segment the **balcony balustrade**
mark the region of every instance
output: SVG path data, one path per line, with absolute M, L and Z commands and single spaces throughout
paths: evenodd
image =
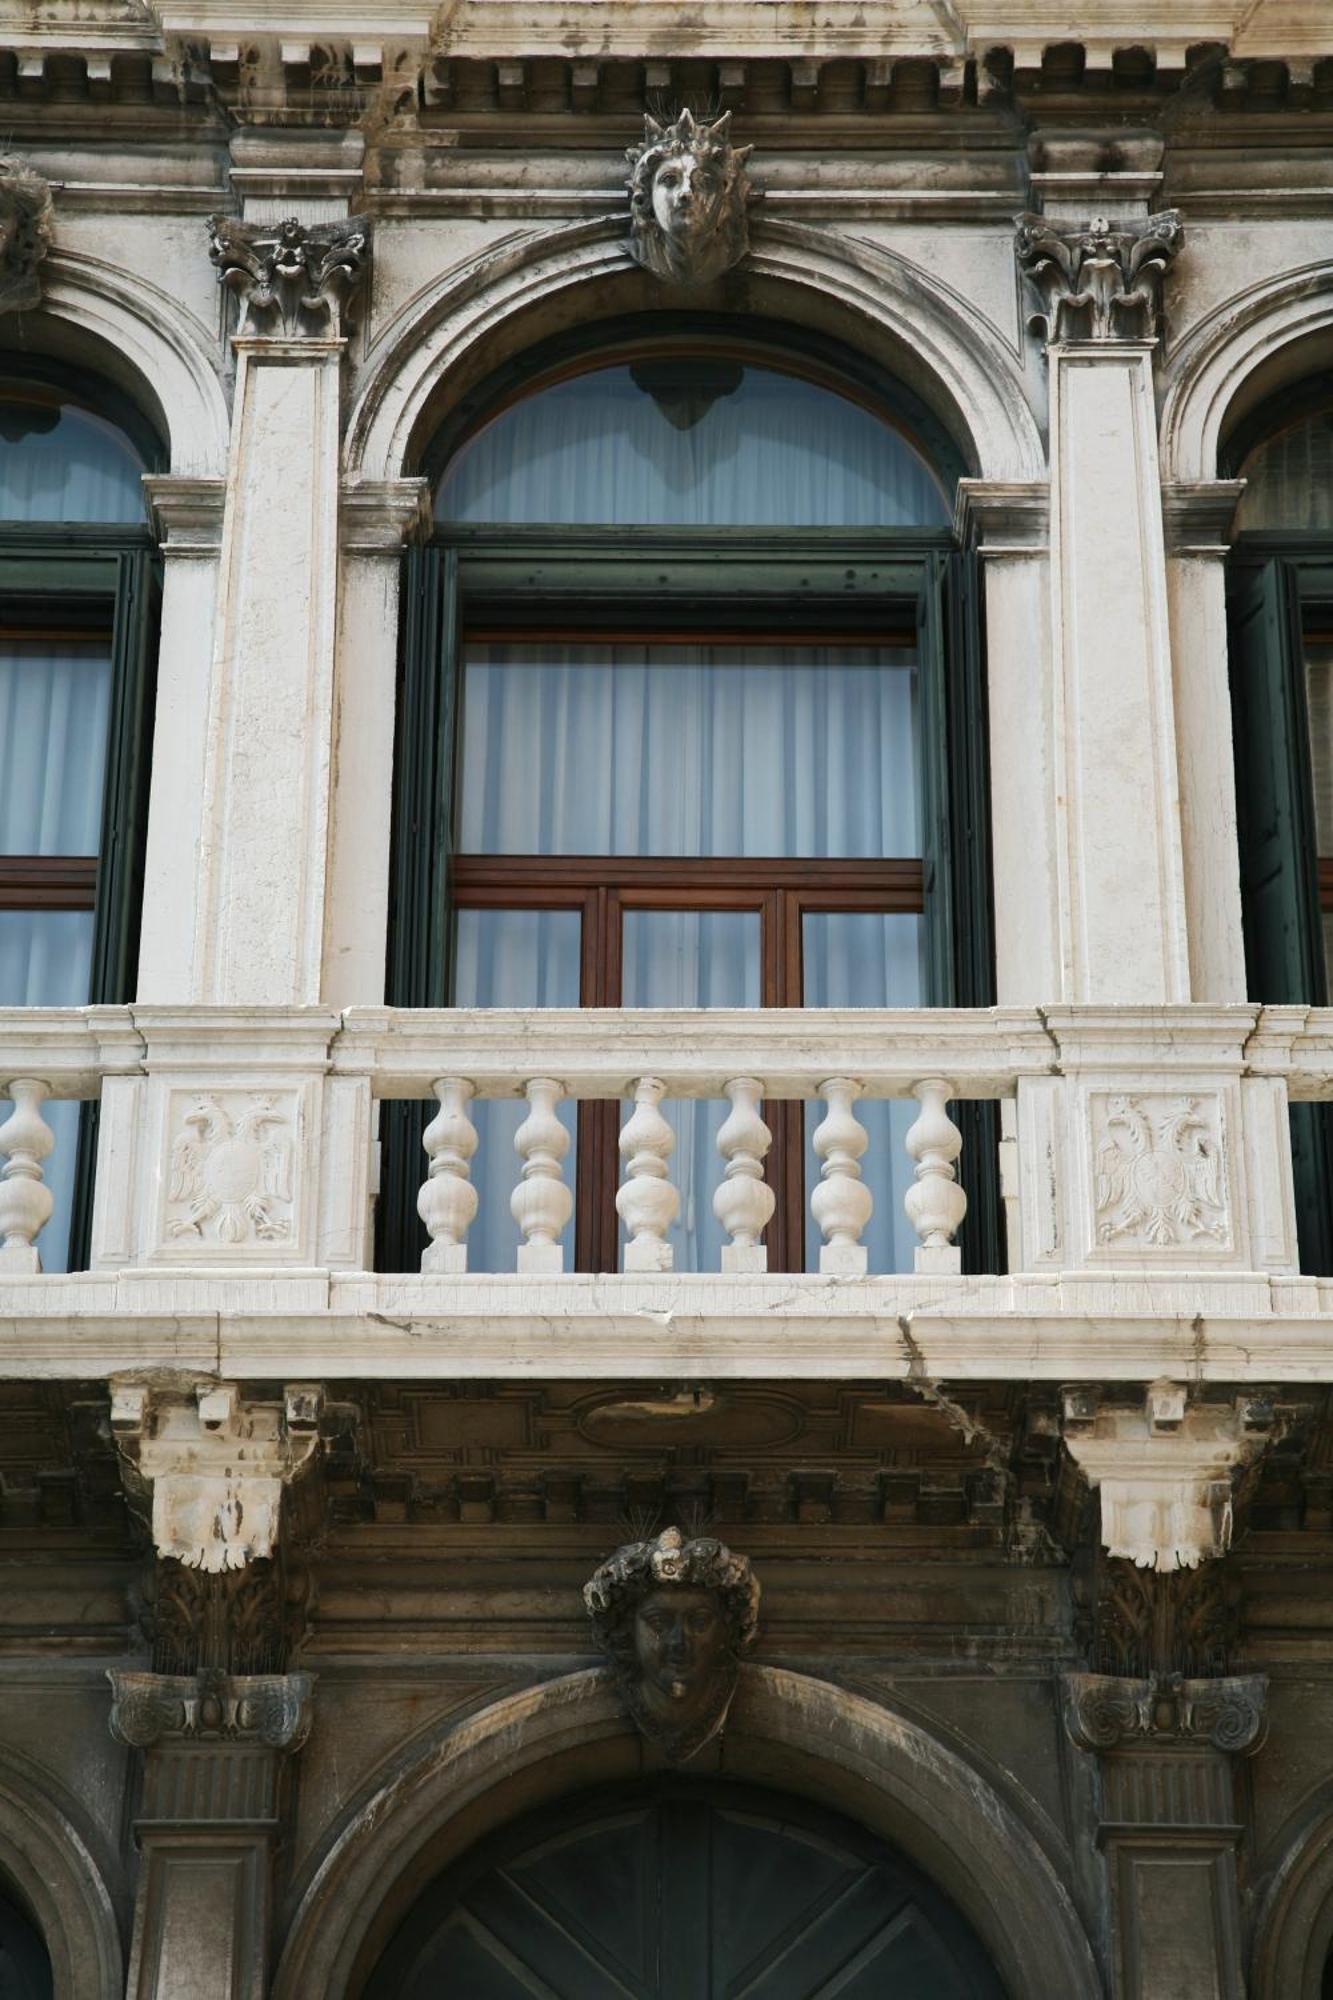
M 218 1328 L 245 1320 L 248 1364 L 262 1371 L 265 1315 L 293 1315 L 307 1328 L 311 1365 L 326 1366 L 335 1322 L 383 1343 L 383 1365 L 518 1367 L 535 1331 L 565 1330 L 585 1366 L 628 1330 L 702 1328 L 696 1362 L 726 1369 L 706 1329 L 784 1328 L 793 1344 L 822 1345 L 821 1370 L 917 1368 L 924 1331 L 971 1326 L 964 1373 L 982 1370 L 981 1323 L 1033 1373 L 1071 1368 L 1068 1344 L 1043 1363 L 1034 1327 L 1151 1319 L 1186 1328 L 1300 1318 L 1310 1338 L 1333 1307 L 1333 1281 L 1298 1274 L 1287 1103 L 1333 1096 L 1333 1010 L 1258 1006 L 953 1010 L 328 1010 L 135 1006 L 0 1012 L 0 1265 L 0 1339 L 30 1343 L 33 1368 L 81 1335 L 133 1366 L 140 1350 L 114 1330 L 133 1324 L 145 1354 L 168 1323 L 173 1359 L 218 1345 Z M 574 1202 L 565 1101 L 619 1105 L 620 1271 L 569 1271 L 562 1245 Z M 371 1250 L 378 1167 L 378 1104 L 389 1099 L 429 1103 L 418 1205 L 429 1239 L 419 1273 L 374 1273 Z M 41 1236 L 51 1217 L 52 1101 L 100 1100 L 89 1270 L 41 1274 Z M 673 1270 L 673 1135 L 664 1104 L 713 1099 L 721 1115 L 711 1207 L 723 1234 L 718 1270 Z M 823 1244 L 806 1274 L 769 1272 L 765 1236 L 774 1211 L 766 1107 L 806 1101 L 819 1171 L 807 1198 Z M 956 1108 L 975 1099 L 1001 1100 L 1008 1274 L 963 1276 L 957 1239 L 972 1191 L 997 1163 L 966 1157 Z M 478 1269 L 468 1244 L 479 1211 L 479 1105 L 500 1098 L 521 1105 L 506 1196 L 517 1246 L 507 1273 Z M 874 1270 L 863 1238 L 874 1203 L 901 1199 L 918 1242 L 911 1271 Z M 868 1144 L 864 1106 L 890 1098 L 915 1104 L 900 1163 Z M 764 1365 L 757 1333 L 736 1367 Z M 663 1346 L 655 1365 L 686 1365 Z M 855 1321 L 859 1349 L 838 1340 Z

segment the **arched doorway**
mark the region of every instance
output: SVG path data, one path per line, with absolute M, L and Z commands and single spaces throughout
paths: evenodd
M 53 1984 L 50 1960 L 39 1931 L 9 1884 L 0 1877 L 0 2000 L 51 2000 Z
M 842 2000 L 1001 2000 L 1002 1984 L 965 1919 L 899 1852 L 855 1823 L 780 1792 L 677 1777 L 590 1793 L 528 1815 L 486 1840 L 424 1890 L 387 1947 L 365 1990 L 365 2000 L 529 2000 L 743 2000 L 815 2000 L 834 1993 Z

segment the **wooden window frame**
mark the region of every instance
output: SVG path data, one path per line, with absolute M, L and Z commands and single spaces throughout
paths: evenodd
M 0 856 L 0 910 L 92 910 L 94 919 L 88 1002 L 101 1004 L 126 1001 L 134 996 L 146 831 L 160 597 L 160 558 L 148 525 L 19 523 L 0 523 L 0 626 L 30 637 L 104 637 L 110 652 L 111 676 L 99 851 L 93 856 Z M 90 1230 L 98 1106 L 83 1105 L 69 1254 L 70 1269 L 85 1266 Z
M 800 919 L 806 910 L 918 911 L 926 916 L 933 1004 L 993 1005 L 987 734 L 976 556 L 958 550 L 947 532 L 538 528 L 440 530 L 405 556 L 387 989 L 391 1005 L 448 1005 L 453 911 L 458 906 L 583 909 L 585 951 L 606 955 L 608 927 L 622 907 L 751 908 L 766 914 L 761 1001 L 781 1005 L 800 977 Z M 925 854 L 899 861 L 477 856 L 458 854 L 454 831 L 463 637 L 502 632 L 515 638 L 668 634 L 674 640 L 774 638 L 785 644 L 913 644 L 921 665 Z M 424 1242 L 416 1212 L 426 1107 L 389 1104 L 384 1111 L 384 1167 L 376 1262 L 386 1271 L 414 1268 Z M 618 1260 L 612 1200 L 618 1106 L 582 1107 L 576 1260 L 583 1269 L 615 1270 Z M 968 1149 L 970 1210 L 964 1250 L 968 1269 L 1004 1268 L 995 1159 L 998 1122 L 992 1104 L 958 1107 Z M 768 1234 L 774 1268 L 803 1266 L 803 1107 L 774 1107 L 773 1177 L 782 1205 Z

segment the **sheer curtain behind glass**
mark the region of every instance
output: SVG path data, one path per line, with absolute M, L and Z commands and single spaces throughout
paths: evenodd
M 76 636 L 49 621 L 21 628 L 0 618 L 0 856 L 94 858 L 99 847 L 111 682 L 109 634 Z M 142 461 L 120 432 L 97 416 L 46 392 L 0 395 L 0 533 L 6 524 L 133 524 L 143 519 Z M 0 1006 L 76 1006 L 88 1001 L 94 919 L 91 909 L 0 908 Z M 57 1206 L 40 1239 L 44 1269 L 66 1268 L 79 1112 L 76 1102 L 55 1102 L 44 1112 L 57 1140 L 45 1172 Z
M 463 447 L 451 462 L 436 497 L 437 519 L 455 522 L 590 523 L 608 525 L 867 527 L 947 526 L 950 516 L 944 493 L 925 461 L 904 438 L 868 410 L 814 384 L 763 367 L 735 368 L 735 387 L 715 395 L 653 392 L 640 386 L 631 367 L 603 368 L 554 385 L 507 408 Z

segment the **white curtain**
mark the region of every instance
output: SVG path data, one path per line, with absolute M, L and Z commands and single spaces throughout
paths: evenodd
M 921 852 L 917 778 L 917 676 L 913 653 L 888 648 L 524 645 L 470 645 L 465 666 L 460 847 L 465 852 L 708 856 L 907 857 Z
M 901 434 L 859 404 L 793 376 L 747 366 L 739 388 L 719 396 L 684 429 L 622 366 L 592 372 L 545 389 L 501 412 L 454 456 L 439 487 L 435 511 L 441 521 L 553 523 L 845 527 L 948 526 L 951 505 L 926 462 Z
M 0 398 L 0 521 L 136 524 L 144 519 L 141 459 L 120 431 L 92 413 L 44 399 Z
M 0 638 L 0 854 L 96 855 L 99 844 L 110 690 L 110 660 L 106 642 Z
M 1247 483 L 1237 511 L 1236 532 L 1250 530 L 1326 532 L 1333 528 L 1333 411 L 1325 411 L 1296 423 L 1259 445 L 1248 455 L 1242 468 Z

